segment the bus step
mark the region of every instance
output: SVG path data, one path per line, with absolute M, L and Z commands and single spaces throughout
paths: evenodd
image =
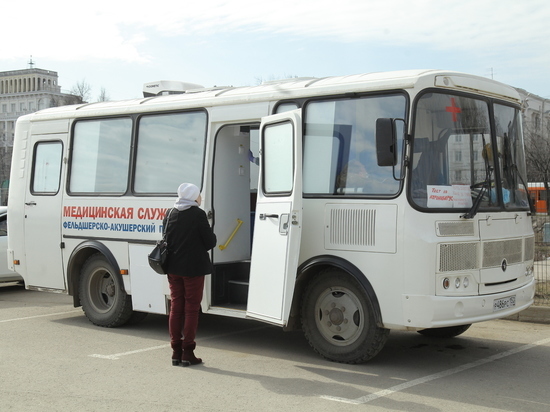
M 234 304 L 246 304 L 248 295 L 248 291 L 249 285 L 248 281 L 236 280 L 228 280 L 229 290 L 229 303 Z

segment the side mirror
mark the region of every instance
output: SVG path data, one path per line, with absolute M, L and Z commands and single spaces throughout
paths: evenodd
M 395 166 L 397 163 L 397 149 L 395 127 L 393 119 L 389 118 L 378 118 L 376 121 L 376 140 L 377 162 L 378 166 Z

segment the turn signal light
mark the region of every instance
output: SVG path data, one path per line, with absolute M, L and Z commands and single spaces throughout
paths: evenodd
M 466 290 L 469 286 L 470 280 L 468 276 L 466 276 L 463 278 L 458 277 L 454 278 L 449 278 L 447 277 L 443 279 L 442 284 L 443 288 L 448 290 L 453 283 L 456 289 L 460 289 L 461 287 Z

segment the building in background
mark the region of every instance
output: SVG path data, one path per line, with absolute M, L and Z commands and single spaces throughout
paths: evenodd
M 550 125 L 550 99 L 545 98 L 529 92 L 523 89 L 517 88 L 516 89 L 520 95 L 522 100 L 524 133 L 533 133 L 538 134 L 547 139 L 549 139 Z
M 61 87 L 58 83 L 58 72 L 34 68 L 34 64 L 31 59 L 28 69 L 0 72 L 0 189 L 1 193 L 0 200 L 0 205 L 6 205 L 14 134 L 16 121 L 18 117 L 38 110 L 65 105 L 80 103 L 79 97 L 61 92 Z

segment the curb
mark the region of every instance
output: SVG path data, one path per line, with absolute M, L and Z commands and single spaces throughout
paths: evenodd
M 516 314 L 504 318 L 502 319 L 510 320 L 535 323 L 550 324 L 550 307 L 546 306 L 532 306 Z

